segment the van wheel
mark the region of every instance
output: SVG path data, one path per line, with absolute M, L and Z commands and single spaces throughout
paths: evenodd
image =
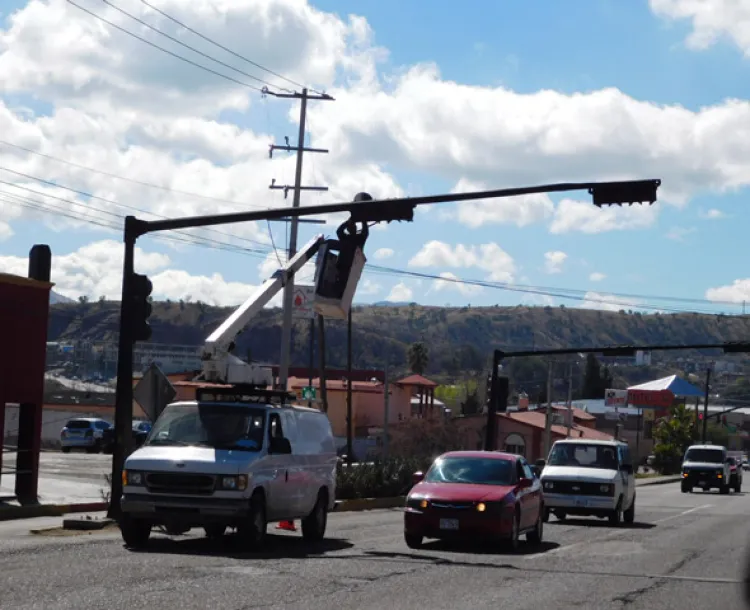
M 729 484 L 722 484 L 720 487 L 720 493 L 725 495 L 730 493 L 730 488 Z
M 152 528 L 152 524 L 144 520 L 133 518 L 125 513 L 121 518 L 119 523 L 123 540 L 127 547 L 137 549 L 144 548 L 147 544 L 149 540 Z
M 327 525 L 328 503 L 328 494 L 323 488 L 319 492 L 315 506 L 309 516 L 301 521 L 303 538 L 308 541 L 319 541 L 324 538 Z
M 609 514 L 609 521 L 610 525 L 614 526 L 618 526 L 621 522 L 622 516 L 622 496 L 618 501 L 616 508 Z
M 64 454 L 70 453 L 71 449 L 70 447 L 62 447 L 61 449 L 62 453 L 66 453 Z
M 623 519 L 625 523 L 630 524 L 634 523 L 636 506 L 636 499 L 635 494 L 630 507 L 623 513 Z
M 223 537 L 226 531 L 226 526 L 222 525 L 208 525 L 203 528 L 208 538 L 215 540 L 219 539 Z
M 550 510 L 548 508 L 544 508 L 543 510 L 542 519 L 545 523 L 549 521 L 550 514 Z
M 250 508 L 248 516 L 245 520 L 236 530 L 242 546 L 249 550 L 254 550 L 260 548 L 265 541 L 267 526 L 265 498 L 263 492 L 255 492 L 252 497 L 250 503 Z

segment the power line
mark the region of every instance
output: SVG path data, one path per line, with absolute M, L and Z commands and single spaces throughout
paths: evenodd
M 305 88 L 305 85 L 288 78 L 267 68 L 262 65 L 247 58 L 224 46 L 199 32 L 160 9 L 154 6 L 145 0 L 141 0 L 142 3 L 153 10 L 176 24 L 206 41 L 242 60 L 258 68 L 291 84 L 300 88 Z M 312 91 L 319 93 L 323 93 L 314 89 L 307 87 Z
M 142 181 L 117 174 L 82 165 L 13 143 L 0 139 L 0 144 L 14 148 L 54 161 L 73 167 L 112 178 L 121 180 L 142 186 L 162 190 L 168 192 L 202 199 L 222 203 L 226 203 L 244 207 L 254 207 L 260 209 L 272 209 L 268 206 L 264 206 L 257 204 L 253 204 L 209 196 Z
M 0 170 L 4 171 L 57 188 L 63 189 L 91 199 L 98 200 L 115 206 L 120 208 L 154 216 L 158 218 L 169 218 L 134 206 L 125 204 L 80 190 L 60 184 L 56 182 L 0 166 Z M 210 232 L 250 243 L 266 246 L 263 242 L 227 233 L 214 229 L 205 229 Z M 0 180 L 0 183 L 8 184 L 15 187 L 30 191 L 41 196 L 48 196 L 72 203 L 71 201 L 43 193 L 12 183 L 5 182 Z M 97 210 L 103 213 L 113 214 L 114 213 L 102 210 Z M 186 234 L 191 234 L 185 231 L 176 231 L 177 233 Z M 93 206 L 84 206 L 94 208 Z
M 108 0 L 100 0 L 117 11 L 135 21 L 155 32 L 203 57 L 215 62 L 220 65 L 236 72 L 250 79 L 267 86 L 274 87 L 276 86 L 260 78 L 243 71 L 211 56 L 193 47 L 162 31 L 143 20 L 133 15 L 121 8 L 117 6 Z M 280 90 L 286 91 L 291 93 L 291 90 L 279 87 Z M 268 93 L 274 94 L 269 91 Z
M 118 30 L 142 42 L 184 62 L 234 83 L 251 89 L 261 93 L 275 95 L 275 93 L 267 90 L 267 88 L 261 88 L 236 79 L 193 61 L 156 44 L 132 32 L 81 6 L 70 0 L 65 0 L 71 5 Z

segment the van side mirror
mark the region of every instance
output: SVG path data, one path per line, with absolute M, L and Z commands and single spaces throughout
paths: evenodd
M 620 467 L 620 471 L 624 472 L 628 474 L 632 474 L 634 472 L 633 465 L 631 464 L 621 464 Z
M 415 485 L 423 481 L 424 477 L 424 473 L 422 471 L 418 471 L 412 474 L 412 484 Z
M 543 470 L 545 468 L 546 464 L 546 460 L 541 458 L 535 461 L 535 467 L 539 469 L 539 471 Z
M 279 438 L 278 437 L 274 437 L 270 439 L 269 448 L 269 454 L 291 454 L 292 450 L 290 442 L 287 438 L 283 437 Z
M 540 478 L 541 473 L 541 469 L 537 466 L 535 465 L 530 467 L 533 473 L 536 478 Z
M 533 486 L 533 479 L 525 478 L 521 478 L 518 483 L 518 488 L 521 489 L 527 489 Z

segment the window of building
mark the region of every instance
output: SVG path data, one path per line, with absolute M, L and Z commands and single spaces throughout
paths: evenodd
M 525 457 L 526 444 L 523 436 L 513 432 L 506 437 L 504 445 L 504 451 L 510 453 L 517 454 Z

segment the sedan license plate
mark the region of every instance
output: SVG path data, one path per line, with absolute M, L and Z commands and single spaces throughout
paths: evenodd
M 458 519 L 440 519 L 440 529 L 445 530 L 459 530 L 459 523 Z
M 585 499 L 579 498 L 575 500 L 575 507 L 587 507 L 589 502 Z

